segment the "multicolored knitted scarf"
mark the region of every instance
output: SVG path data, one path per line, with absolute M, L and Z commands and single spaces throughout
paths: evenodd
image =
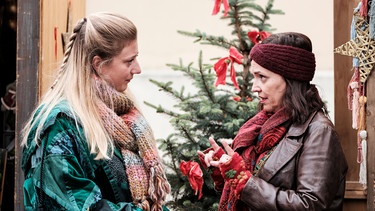
M 264 162 L 259 162 L 260 159 L 266 157 L 267 152 L 269 152 L 281 141 L 289 126 L 289 116 L 284 108 L 271 115 L 263 110 L 249 120 L 241 127 L 232 144 L 232 149 L 240 154 L 244 161 L 246 169 L 253 173 L 255 168 L 262 168 L 259 164 L 264 164 Z M 234 196 L 233 189 L 230 184 L 226 182 L 220 199 L 219 210 L 249 210 L 239 201 L 233 202 Z
M 162 205 L 166 197 L 170 192 L 170 186 L 167 180 L 158 155 L 157 149 L 151 128 L 141 113 L 137 109 L 129 98 L 123 93 L 118 92 L 111 87 L 96 79 L 97 91 L 98 95 L 101 100 L 98 104 L 100 114 L 104 126 L 115 142 L 116 147 L 120 150 L 124 159 L 125 167 L 134 204 L 145 210 L 162 210 Z

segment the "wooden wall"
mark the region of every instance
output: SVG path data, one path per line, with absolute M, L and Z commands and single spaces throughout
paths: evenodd
M 52 84 L 60 66 L 63 56 L 62 33 L 65 33 L 70 30 L 70 32 L 77 22 L 79 20 L 85 16 L 86 4 L 84 0 L 75 1 L 65 0 L 42 0 L 41 3 L 41 49 L 40 53 L 41 57 L 39 73 L 39 96 L 43 95 L 48 90 Z M 71 27 L 67 30 L 68 22 L 68 13 L 70 13 Z M 55 30 L 56 32 L 56 40 L 55 37 Z M 70 3 L 70 10 L 68 6 Z
M 347 178 L 347 184 L 345 198 L 344 210 L 350 211 L 353 210 L 359 211 L 374 210 L 374 160 L 375 144 L 373 143 L 375 135 L 374 126 L 375 104 L 375 81 L 374 74 L 370 75 L 367 81 L 367 106 L 366 111 L 367 115 L 368 149 L 367 165 L 368 169 L 368 183 L 367 187 L 363 187 L 358 183 L 359 177 L 359 165 L 357 162 L 357 131 L 351 128 L 352 120 L 351 111 L 348 110 L 347 101 L 347 86 L 353 74 L 352 70 L 352 57 L 334 54 L 335 106 L 335 122 L 336 128 L 341 138 L 343 147 L 345 152 L 349 167 Z M 350 29 L 354 8 L 356 8 L 360 0 L 334 0 L 334 48 L 339 46 L 350 40 Z

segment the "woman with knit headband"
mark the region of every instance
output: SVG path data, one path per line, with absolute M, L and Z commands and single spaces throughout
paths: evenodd
M 340 143 L 339 138 L 328 116 L 326 107 L 320 96 L 316 87 L 309 82 L 313 79 L 315 68 L 315 60 L 310 39 L 303 34 L 290 32 L 271 35 L 262 42 L 254 46 L 250 53 L 251 66 L 250 71 L 254 77 L 252 91 L 257 93 L 260 100 L 260 111 L 242 126 L 230 146 L 226 142 L 222 142 L 223 148 L 218 145 L 213 138 L 208 139 L 212 147 L 202 152 L 198 152 L 202 164 L 211 170 L 216 190 L 222 193 L 219 205 L 219 211 L 234 210 L 265 210 L 269 211 L 284 210 L 342 210 L 343 200 L 345 189 L 345 178 L 347 170 L 347 164 Z
M 43 98 L 24 128 L 22 144 L 23 150 L 22 167 L 25 175 L 24 190 L 24 204 L 26 210 L 125 210 L 152 211 L 168 210 L 163 204 L 170 189 L 156 147 L 152 131 L 148 124 L 131 99 L 126 91 L 128 84 L 136 74 L 141 72 L 138 60 L 137 29 L 131 21 L 121 15 L 106 13 L 97 13 L 80 20 L 75 27 L 66 48 L 62 64 L 55 82 Z

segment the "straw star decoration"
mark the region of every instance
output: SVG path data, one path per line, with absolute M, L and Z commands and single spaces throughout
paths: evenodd
M 355 23 L 356 37 L 353 41 L 353 39 L 334 49 L 334 53 L 338 53 L 342 55 L 350 56 L 355 57 L 359 59 L 359 63 L 360 79 L 361 83 L 365 83 L 374 66 L 375 60 L 375 40 L 369 37 L 369 26 L 367 21 L 356 13 L 355 18 L 356 22 Z

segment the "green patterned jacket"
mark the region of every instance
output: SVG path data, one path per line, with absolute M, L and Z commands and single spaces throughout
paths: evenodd
M 50 114 L 42 132 L 40 148 L 34 141 L 29 140 L 28 146 L 23 149 L 22 167 L 25 176 L 24 187 L 24 200 L 25 210 L 37 210 L 38 206 L 42 203 L 44 210 L 124 210 L 128 211 L 135 210 L 142 211 L 130 202 L 132 201 L 121 155 L 118 150 L 115 151 L 113 159 L 109 161 L 101 160 L 95 160 L 89 150 L 85 139 L 82 135 L 82 128 L 77 129 L 76 124 L 72 115 L 69 111 L 66 103 L 60 103 Z M 42 195 L 40 192 L 41 185 L 43 190 Z M 43 173 L 41 179 L 41 170 Z

